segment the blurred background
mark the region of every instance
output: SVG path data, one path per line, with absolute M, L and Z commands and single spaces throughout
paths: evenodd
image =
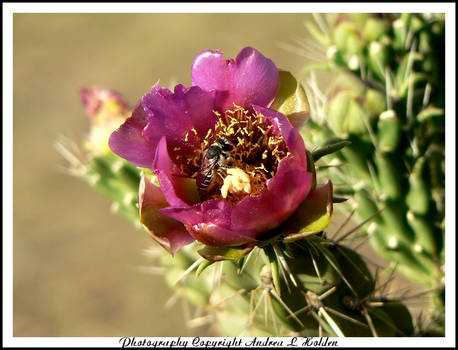
M 281 43 L 291 43 L 294 38 L 308 36 L 303 23 L 312 16 L 308 14 L 15 14 L 13 21 L 14 68 L 13 135 L 14 183 L 13 187 L 14 267 L 13 304 L 15 337 L 72 337 L 91 336 L 104 337 L 133 336 L 196 336 L 213 335 L 207 328 L 186 329 L 183 322 L 184 312 L 180 301 L 167 309 L 164 305 L 172 295 L 161 276 L 147 274 L 140 268 L 151 263 L 142 251 L 154 245 L 146 231 L 137 230 L 121 218 L 110 213 L 110 203 L 80 180 L 65 174 L 66 161 L 57 153 L 54 144 L 60 133 L 80 143 L 90 124 L 79 101 L 78 91 L 81 87 L 95 85 L 109 87 L 122 93 L 133 105 L 159 78 L 163 87 L 175 82 L 190 85 L 190 66 L 196 54 L 205 49 L 222 49 L 227 57 L 234 57 L 245 46 L 253 46 L 275 62 L 278 67 L 296 74 L 309 61 L 305 58 L 287 51 Z

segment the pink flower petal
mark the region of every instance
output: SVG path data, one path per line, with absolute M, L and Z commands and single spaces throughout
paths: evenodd
M 193 63 L 191 73 L 193 85 L 196 85 L 207 91 L 217 90 L 226 94 L 220 94 L 220 100 L 218 105 L 223 112 L 228 109 L 233 109 L 233 102 L 248 109 L 253 104 L 264 106 L 269 106 L 273 100 L 279 87 L 279 76 L 278 71 L 274 63 L 268 59 L 255 49 L 250 47 L 246 47 L 240 52 L 235 60 L 225 60 L 221 51 L 204 51 L 197 55 Z
M 142 175 L 139 190 L 139 206 L 141 223 L 145 226 L 153 238 L 162 246 L 172 254 L 173 254 L 181 247 L 190 243 L 194 240 L 189 234 L 183 225 L 177 221 L 174 220 L 159 213 L 159 209 L 166 207 L 168 204 L 160 189 L 149 181 L 143 173 Z

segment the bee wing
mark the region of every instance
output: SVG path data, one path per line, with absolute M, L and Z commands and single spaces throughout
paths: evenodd
M 198 188 L 202 189 L 206 189 L 210 184 L 212 181 L 213 176 L 213 172 L 217 163 L 217 158 L 213 158 L 209 159 L 204 155 L 201 162 L 201 166 L 196 179 L 197 184 Z

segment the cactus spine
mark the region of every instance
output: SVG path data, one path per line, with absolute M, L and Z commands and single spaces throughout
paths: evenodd
M 376 282 L 362 258 L 357 253 L 333 240 L 327 239 L 324 231 L 301 239 L 273 239 L 261 247 L 257 247 L 244 258 L 211 263 L 199 256 L 195 244 L 184 247 L 172 257 L 153 242 L 152 254 L 156 263 L 165 268 L 165 280 L 177 294 L 196 306 L 200 312 L 199 316 L 187 321 L 190 327 L 210 322 L 220 335 L 229 336 L 285 336 L 289 335 L 318 336 L 410 336 L 413 331 L 412 320 L 408 310 L 401 302 L 384 297 L 376 286 Z M 85 181 L 112 201 L 117 213 L 121 214 L 135 224 L 139 222 L 136 193 L 140 179 L 140 169 L 111 153 L 80 159 L 73 155 L 79 153 L 77 149 L 69 150 L 70 144 L 61 141 L 59 149 L 72 163 L 71 172 Z M 317 157 L 330 152 L 316 152 Z
M 311 119 L 302 134 L 312 143 L 325 138 L 335 137 L 351 141 L 352 145 L 327 159 L 331 164 L 348 163 L 343 167 L 327 167 L 323 172 L 340 184 L 335 187 L 336 193 L 355 195 L 350 201 L 354 205 L 340 206 L 349 212 L 355 207 L 357 220 L 363 220 L 379 210 L 380 214 L 367 231 L 372 247 L 382 257 L 394 263 L 404 276 L 434 291 L 436 313 L 444 315 L 444 261 L 445 113 L 445 14 L 335 14 L 318 17 L 317 24 L 307 23 L 310 32 L 328 54 L 321 63 L 307 67 L 304 72 L 308 77 L 306 82 L 309 98 L 313 95 Z M 324 96 L 314 85 L 314 72 L 323 68 L 341 76 Z

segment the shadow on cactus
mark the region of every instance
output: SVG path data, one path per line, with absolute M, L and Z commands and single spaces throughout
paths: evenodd
M 77 157 L 61 144 L 60 149 L 72 163 L 74 174 L 81 176 L 113 201 L 115 209 L 136 223 L 140 222 L 165 251 L 153 254 L 164 268 L 165 279 L 179 294 L 200 308 L 204 314 L 190 323 L 212 322 L 222 335 L 410 336 L 413 331 L 410 313 L 402 303 L 379 296 L 376 282 L 360 255 L 339 243 L 350 231 L 337 240 L 326 239 L 324 231 L 331 221 L 334 203 L 347 200 L 334 195 L 332 181 L 318 185 L 315 162 L 348 146 L 349 142 L 335 139 L 312 152 L 307 151 L 299 129 L 311 113 L 304 89 L 290 73 L 278 70 L 273 62 L 250 46 L 240 52 L 236 59 L 225 60 L 221 51 L 205 51 L 196 56 L 191 69 L 192 87 L 178 85 L 171 91 L 156 84 L 150 93 L 145 94 L 130 113 L 120 96 L 112 93 L 100 94 L 98 90 L 83 90 L 83 102 L 94 119 L 94 127 L 113 131 L 108 142 L 107 133 L 91 132 L 87 151 Z M 115 131 L 105 117 L 112 106 L 118 106 Z M 96 134 L 111 147 L 96 153 Z

